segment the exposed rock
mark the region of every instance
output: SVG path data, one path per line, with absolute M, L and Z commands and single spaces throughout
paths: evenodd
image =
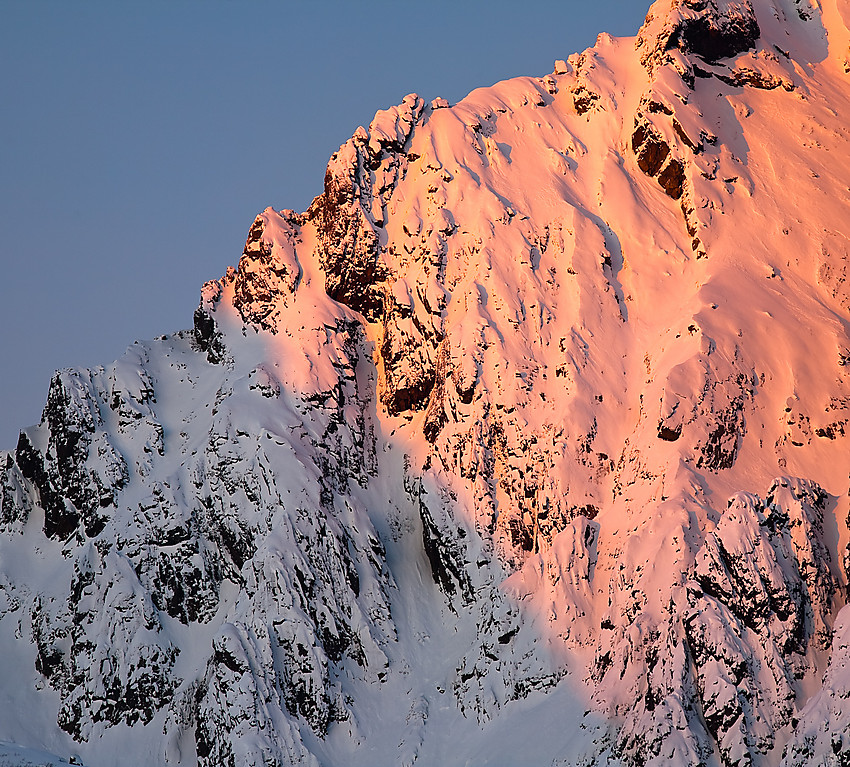
M 250 232 L 235 275 L 233 304 L 245 321 L 274 332 L 277 326 L 278 304 L 287 305 L 290 296 L 296 289 L 301 276 L 301 268 L 293 247 L 298 235 L 297 217 L 292 216 L 288 219 L 268 208 L 264 213 L 256 218 Z
M 810 481 L 777 479 L 764 500 L 745 493 L 731 499 L 717 526 L 695 556 L 693 567 L 670 606 L 668 624 L 656 624 L 640 610 L 629 625 L 616 618 L 599 646 L 592 674 L 607 702 L 627 719 L 619 737 L 618 751 L 631 764 L 668 764 L 670 749 L 681 763 L 706 763 L 716 742 L 723 766 L 754 764 L 773 748 L 778 732 L 792 720 L 796 681 L 809 663 L 808 646 L 822 647 L 829 639 L 828 623 L 836 587 L 824 541 L 823 520 L 825 493 Z M 634 593 L 642 584 L 640 573 L 624 574 L 624 587 Z M 634 699 L 645 700 L 645 706 L 634 708 Z
M 81 524 L 86 535 L 93 538 L 102 530 L 107 520 L 105 509 L 114 504 L 115 495 L 128 480 L 128 470 L 125 461 L 112 445 L 107 433 L 96 430 L 103 425 L 98 401 L 89 396 L 87 389 L 92 385 L 76 370 L 56 373 L 52 380 L 42 420 L 47 442 L 44 452 L 35 447 L 27 434 L 21 432 L 16 453 L 20 458 L 18 464 L 24 477 L 35 484 L 45 513 L 44 530 L 48 537 L 64 539 L 73 534 Z
M 850 708 L 847 703 L 850 698 L 850 641 L 850 610 L 846 606 L 838 614 L 835 623 L 830 664 L 825 674 L 823 688 L 814 695 L 801 713 L 790 742 L 783 751 L 782 767 L 801 767 L 815 763 L 819 759 L 826 764 L 842 767 L 850 766 L 850 742 L 847 735 L 850 730 Z
M 654 176 L 658 174 L 668 157 L 670 150 L 668 146 L 646 121 L 636 125 L 631 141 L 632 148 L 640 168 L 647 175 Z
M 682 163 L 675 159 L 670 161 L 662 171 L 658 174 L 658 182 L 670 197 L 677 200 L 683 195 L 685 179 L 684 169 Z
M 307 214 L 309 220 L 315 224 L 320 239 L 319 256 L 326 275 L 326 288 L 328 295 L 360 312 L 370 320 L 378 319 L 383 313 L 382 291 L 379 285 L 389 277 L 388 269 L 380 256 L 380 241 L 378 230 L 383 226 L 385 206 L 396 184 L 405 175 L 408 160 L 403 151 L 424 108 L 423 100 L 412 93 L 398 106 L 377 114 L 368 132 L 361 129 L 333 155 L 326 171 L 323 193 L 314 200 Z
M 215 305 L 221 300 L 222 286 L 219 281 L 209 281 L 202 286 L 201 293 L 201 303 L 194 313 L 194 336 L 199 348 L 207 354 L 207 358 L 211 363 L 216 364 L 223 362 L 226 358 L 226 349 L 223 342 L 223 335 L 217 327 L 213 313 Z M 232 278 L 230 271 L 227 276 Z
M 63 696 L 57 724 L 79 741 L 86 741 L 95 734 L 97 725 L 149 723 L 159 709 L 169 702 L 180 681 L 172 674 L 177 650 L 164 635 L 160 621 L 148 594 L 140 587 L 125 556 L 112 551 L 102 556 L 91 543 L 79 550 L 66 603 L 46 603 L 37 597 L 32 608 L 33 641 L 38 651 L 36 667 Z
M 0 455 L 0 646 L 8 667 L 0 735 L 74 742 L 92 764 L 142 754 L 150 765 L 313 765 L 495 762 L 572 765 L 773 767 L 784 747 L 786 764 L 846 763 L 846 632 L 838 567 L 850 561 L 846 532 L 850 393 L 845 315 L 850 299 L 844 229 L 848 137 L 836 120 L 845 84 L 840 14 L 762 0 L 662 0 L 653 7 L 638 44 L 601 35 L 594 47 L 542 78 L 519 78 L 477 91 L 456 104 L 410 96 L 357 131 L 329 162 L 324 191 L 305 214 L 267 209 L 253 222 L 238 267 L 204 286 L 193 329 L 134 345 L 114 365 L 55 375 L 41 423 L 22 432 L 15 452 Z
M 638 46 L 642 49 L 641 58 L 646 67 L 653 70 L 662 63 L 672 50 L 687 54 L 697 55 L 709 64 L 752 48 L 761 34 L 752 3 L 748 0 L 659 0 L 651 8 L 638 39 Z

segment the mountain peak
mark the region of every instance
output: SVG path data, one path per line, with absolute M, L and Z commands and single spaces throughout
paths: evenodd
M 760 37 L 761 32 L 751 0 L 658 0 L 651 6 L 646 20 L 638 35 L 638 47 L 643 49 L 642 62 L 651 70 L 658 66 L 674 50 L 681 54 L 698 56 L 707 63 L 712 64 L 753 48 Z
M 474 91 L 455 105 L 411 94 L 354 133 L 329 160 L 322 193 L 305 212 L 265 210 L 252 223 L 239 264 L 203 287 L 194 330 L 137 345 L 111 367 L 57 374 L 41 424 L 26 431 L 2 466 L 0 647 L 39 684 L 21 684 L 21 711 L 37 711 L 51 737 L 106 765 L 130 732 L 155 764 L 585 763 L 762 767 L 818 764 L 848 750 L 842 669 L 848 664 L 846 589 L 850 551 L 847 432 L 850 419 L 846 211 L 849 135 L 838 117 L 850 110 L 845 4 L 760 0 L 658 0 L 634 40 L 605 36 L 543 77 L 520 77 Z

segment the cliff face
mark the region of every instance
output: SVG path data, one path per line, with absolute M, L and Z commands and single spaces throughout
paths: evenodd
M 92 766 L 124 763 L 128 749 L 149 764 L 463 764 L 786 765 L 849 764 L 846 610 L 850 396 L 847 268 L 848 132 L 840 116 L 850 113 L 850 6 L 840 0 L 658 0 L 635 39 L 601 38 L 543 78 L 520 78 L 475 91 L 456 106 L 411 95 L 358 131 L 329 161 L 324 191 L 305 213 L 265 211 L 253 222 L 239 266 L 204 286 L 193 329 L 134 346 L 110 368 L 56 373 L 40 425 L 25 430 L 0 471 L 0 644 L 12 669 L 0 688 L 14 702 L 0 738 L 60 753 L 78 751 Z

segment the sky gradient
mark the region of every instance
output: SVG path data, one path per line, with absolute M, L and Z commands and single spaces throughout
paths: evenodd
M 191 326 L 201 284 L 236 264 L 254 216 L 266 207 L 305 209 L 320 190 L 328 156 L 361 125 L 368 125 L 376 110 L 398 103 L 409 92 L 456 101 L 471 90 L 513 76 L 550 74 L 554 61 L 593 44 L 598 31 L 632 36 L 642 22 L 649 2 L 609 0 L 578 4 L 561 2 L 367 3 L 214 2 L 82 3 L 0 0 L 0 139 L 3 149 L 0 177 L 0 245 L 4 270 L 0 288 L 0 450 L 15 448 L 18 429 L 38 422 L 52 372 L 57 368 L 107 365 L 133 342 Z

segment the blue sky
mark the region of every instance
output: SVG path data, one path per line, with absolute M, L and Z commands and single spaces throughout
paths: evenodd
M 591 3 L 549 2 L 325 2 L 149 1 L 142 3 L 0 0 L 0 245 L 3 269 L 0 289 L 0 449 L 14 448 L 19 428 L 38 422 L 53 369 L 108 364 L 132 342 L 191 326 L 201 284 L 236 264 L 254 216 L 268 205 L 304 210 L 321 188 L 325 165 L 331 153 L 377 110 L 399 102 L 409 92 L 457 101 L 471 90 L 511 76 L 548 74 L 555 60 L 593 44 L 597 32 L 635 34 L 649 5 L 638 0 L 596 0 Z

